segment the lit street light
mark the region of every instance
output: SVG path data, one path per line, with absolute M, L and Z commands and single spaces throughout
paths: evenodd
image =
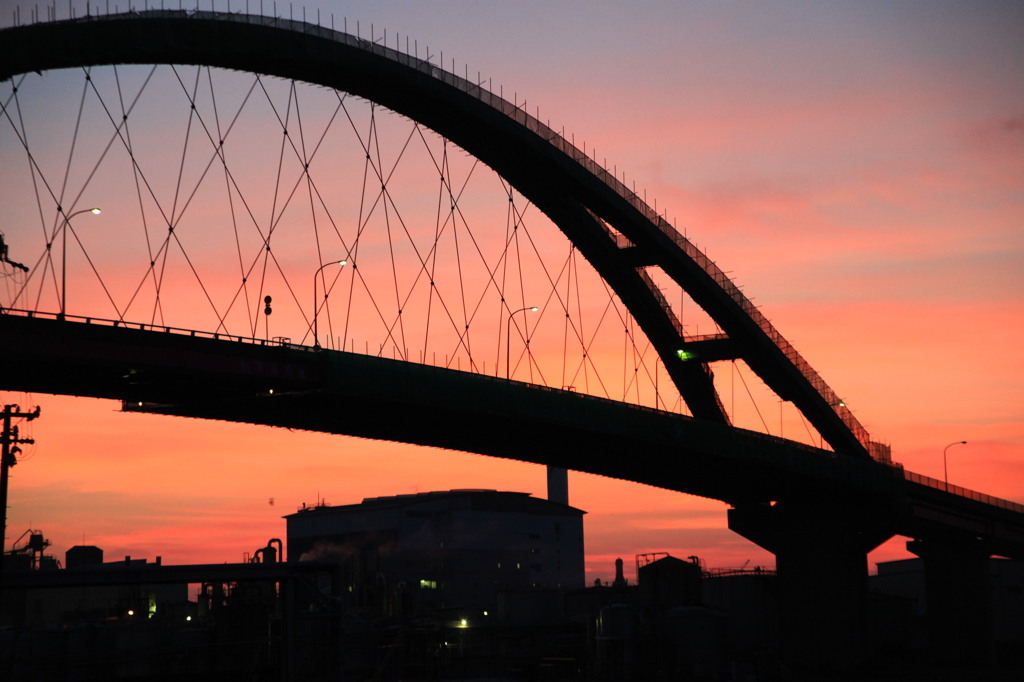
M 94 207 L 94 208 L 80 210 L 64 217 L 64 224 L 62 228 L 62 262 L 61 285 L 61 295 L 59 319 L 63 320 L 66 312 L 66 257 L 67 231 L 71 228 L 70 220 L 75 216 L 86 213 L 90 213 L 97 215 L 101 213 L 101 208 Z
M 966 441 L 959 441 L 948 444 L 944 449 L 943 453 L 944 475 L 945 488 L 948 493 L 948 477 L 947 458 L 946 454 L 949 448 L 958 444 L 966 444 Z
M 317 278 L 325 267 L 333 265 L 339 265 L 343 266 L 347 264 L 347 259 L 340 259 L 342 260 L 330 261 L 320 266 L 314 274 L 313 281 L 313 296 L 314 300 L 313 311 L 313 320 L 314 348 L 320 348 L 318 337 L 318 329 L 317 322 L 318 318 L 317 293 Z M 326 296 L 327 285 L 325 280 L 325 298 Z
M 506 379 L 510 379 L 510 356 L 511 352 L 510 347 L 510 331 L 512 319 L 515 314 L 526 311 L 537 311 L 539 307 L 533 306 L 529 306 L 514 311 L 508 315 L 506 341 Z

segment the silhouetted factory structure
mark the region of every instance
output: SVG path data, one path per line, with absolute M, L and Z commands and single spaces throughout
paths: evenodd
M 570 506 L 533 497 L 528 494 L 487 490 L 453 490 L 367 499 L 357 505 L 307 507 L 287 517 L 288 561 L 327 559 L 342 562 L 347 586 L 366 600 L 386 598 L 394 611 L 407 613 L 457 609 L 493 610 L 497 605 L 497 592 L 530 588 L 576 589 L 584 584 L 583 512 Z
M 0 658 L 4 680 L 351 680 L 734 680 L 738 682 L 793 679 L 779 659 L 778 622 L 780 610 L 774 572 L 766 569 L 707 570 L 696 556 L 680 559 L 660 552 L 636 556 L 632 581 L 620 559 L 612 583 L 584 586 L 583 512 L 563 502 L 492 490 L 457 490 L 373 498 L 344 506 L 313 505 L 286 516 L 286 542 L 275 539 L 255 551 L 248 563 L 178 566 L 130 558 L 106 562 L 100 547 L 69 548 L 62 568 L 45 551 L 49 543 L 36 531 L 6 556 L 0 607 Z M 869 601 L 874 653 L 880 659 L 917 663 L 931 661 L 923 566 L 916 559 L 880 564 Z M 992 631 L 983 634 L 991 645 L 987 662 L 1020 669 L 1024 638 L 1024 563 L 991 559 L 988 586 Z M 911 666 L 898 679 L 928 679 Z

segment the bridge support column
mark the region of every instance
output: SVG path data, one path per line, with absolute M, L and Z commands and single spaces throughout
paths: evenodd
M 867 553 L 892 535 L 882 521 L 868 522 L 878 513 L 865 510 L 863 504 L 844 506 L 833 500 L 822 499 L 730 508 L 728 515 L 730 529 L 776 555 L 781 656 L 794 672 L 850 671 L 862 665 L 870 654 L 866 618 L 867 584 Z
M 991 663 L 993 659 L 993 628 L 988 589 L 988 560 L 990 553 L 981 541 L 973 538 L 929 538 L 907 542 L 907 549 L 923 560 L 929 645 L 932 655 L 943 662 L 962 665 Z

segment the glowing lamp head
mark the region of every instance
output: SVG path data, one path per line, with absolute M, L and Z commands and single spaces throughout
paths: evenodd
M 695 354 L 690 352 L 683 349 L 676 350 L 676 353 L 680 360 L 687 361 L 697 358 Z
M 100 208 L 96 207 L 95 208 L 89 209 L 89 212 L 95 215 L 101 214 L 102 212 Z

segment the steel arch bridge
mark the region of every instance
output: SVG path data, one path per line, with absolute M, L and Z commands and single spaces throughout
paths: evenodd
M 34 153 L 18 93 L 28 75 L 72 68 L 84 70 L 86 87 L 94 89 L 92 68 L 101 65 L 195 65 L 278 77 L 356 95 L 433 130 L 497 172 L 511 206 L 514 189 L 547 215 L 594 268 L 601 283 L 628 308 L 693 416 L 663 415 L 664 426 L 653 426 L 644 409 L 620 402 L 611 412 L 575 392 L 556 391 L 558 397 L 511 382 L 462 373 L 421 371 L 318 348 L 316 310 L 326 310 L 328 281 L 321 301 L 316 296 L 316 279 L 331 262 L 316 250 L 312 320 L 304 318 L 317 354 L 303 355 L 311 348 L 226 332 L 220 312 L 218 329 L 210 334 L 178 329 L 166 322 L 134 323 L 122 312 L 107 322 L 72 314 L 66 290 L 56 296 L 59 312 L 45 311 L 40 286 L 33 301 L 27 284 L 16 290 L 4 314 L 5 388 L 124 399 L 126 409 L 264 423 L 436 445 L 602 473 L 737 503 L 774 501 L 819 487 L 864 497 L 887 515 L 904 502 L 907 476 L 890 464 L 887 446 L 872 441 L 845 404 L 716 265 L 624 183 L 561 134 L 525 111 L 526 107 L 406 50 L 295 20 L 219 12 L 154 10 L 65 20 L 6 29 L 0 42 L 0 78 L 13 86 L 1 103 L 6 125 L 26 153 L 41 215 L 55 215 L 36 266 L 56 284 L 55 249 L 62 238 L 61 270 L 67 266 L 68 233 L 80 241 L 69 219 L 83 210 L 42 172 L 40 156 Z M 831 451 L 732 427 L 714 384 L 711 363 L 741 358 L 781 400 L 791 401 L 830 446 Z M 711 317 L 720 332 L 691 337 L 659 286 L 672 281 Z M 135 175 L 143 175 L 129 128 L 135 100 L 119 116 L 103 109 L 115 132 L 100 153 L 104 158 L 116 141 L 125 145 Z M 400 426 L 365 407 L 372 402 L 378 408 L 401 403 L 411 416 Z M 575 440 L 607 453 L 591 459 L 558 455 Z M 527 422 L 545 435 L 527 440 L 493 435 Z M 224 162 L 227 135 L 217 122 L 219 137 L 206 130 L 216 160 Z M 286 397 L 296 403 L 289 417 L 282 417 L 260 400 L 274 394 L 276 404 Z M 510 336 L 517 305 L 500 292 L 507 340 Z M 650 451 L 647 459 L 611 464 L 614 452 Z M 422 398 L 402 400 L 403 387 L 418 383 Z M 160 206 L 171 242 L 179 224 Z M 454 436 L 453 422 L 461 418 L 477 425 Z M 274 110 L 287 140 L 292 120 Z M 365 374 L 365 383 L 344 387 L 347 375 Z M 270 234 L 262 234 L 257 250 L 270 252 Z M 197 86 L 190 87 L 190 110 L 198 111 Z M 374 376 L 388 376 L 397 388 L 381 388 Z M 550 401 L 551 407 L 529 412 L 523 405 Z M 309 177 L 312 155 L 302 157 L 302 174 Z M 116 72 L 119 97 L 132 96 Z M 450 186 L 447 197 L 455 213 L 459 199 Z M 358 148 L 370 160 L 373 137 Z M 315 408 L 331 394 L 336 409 Z M 384 163 L 375 171 L 387 194 Z M 156 277 L 157 253 L 144 275 Z M 451 404 L 430 393 L 441 385 Z M 205 336 L 233 346 L 213 348 Z M 442 174 L 451 167 L 434 162 Z
M 33 178 L 37 161 L 23 129 L 17 94 L 28 73 L 82 67 L 89 82 L 93 65 L 190 64 L 279 77 L 356 95 L 428 127 L 494 170 L 507 185 L 510 205 L 514 189 L 553 221 L 627 310 L 650 343 L 693 417 L 526 384 L 415 363 L 319 349 L 316 314 L 327 302 L 317 297 L 317 278 L 330 262 L 317 252 L 309 346 L 217 330 L 204 334 L 161 321 L 134 322 L 122 315 L 105 322 L 74 315 L 62 290 L 57 313 L 20 292 L 0 320 L 3 388 L 121 399 L 131 409 L 288 426 L 430 444 L 574 468 L 725 500 L 738 508 L 733 527 L 780 556 L 808 558 L 789 538 L 811 541 L 820 533 L 845 536 L 824 558 L 850 567 L 838 585 L 856 585 L 866 552 L 893 534 L 982 543 L 987 554 L 1024 555 L 1024 507 L 961 490 L 950 491 L 891 465 L 886 447 L 874 442 L 842 401 L 719 267 L 613 174 L 517 103 L 414 53 L 306 23 L 253 16 L 197 12 L 151 11 L 15 27 L 0 32 L 0 78 L 13 86 L 2 105 L 7 124 L 24 147 Z M 783 401 L 791 402 L 831 447 L 829 451 L 732 427 L 714 385 L 711 362 L 741 359 Z M 78 242 L 70 221 L 82 207 L 48 184 L 38 209 L 52 218 L 38 263 L 57 282 L 54 250 L 62 239 L 61 269 L 66 268 L 68 234 Z M 714 322 L 720 332 L 690 336 L 658 286 L 666 280 L 681 288 Z M 513 316 L 526 309 L 500 293 L 498 337 L 511 335 Z M 136 165 L 128 138 L 129 109 L 106 114 Z M 804 610 L 813 612 L 818 596 L 840 589 L 816 584 Z M 516 423 L 536 427 L 531 440 L 510 436 Z M 398 421 L 380 415 L 398 408 L 410 417 Z M 224 134 L 208 138 L 220 157 Z M 805 625 L 805 635 L 820 639 L 813 626 Z M 145 276 L 155 277 L 155 256 Z M 165 217 L 169 236 L 177 226 Z M 822 641 L 823 653 L 835 645 Z
M 834 451 L 844 456 L 888 461 L 887 447 L 874 443 L 846 405 L 727 276 L 724 272 L 615 176 L 519 105 L 435 64 L 372 41 L 301 22 L 227 14 L 154 10 L 140 14 L 118 15 L 23 27 L 6 34 L 0 76 L 5 79 L 34 71 L 105 64 L 198 64 L 266 74 L 328 87 L 365 98 L 433 129 L 494 169 L 505 180 L 553 220 L 623 303 L 653 346 L 672 381 L 694 417 L 728 424 L 729 420 L 713 383 L 709 362 L 741 358 L 781 400 L 791 401 Z M 676 283 L 707 313 L 722 332 L 690 337 L 652 277 L 654 271 Z M 54 196 L 58 215 L 69 214 Z

